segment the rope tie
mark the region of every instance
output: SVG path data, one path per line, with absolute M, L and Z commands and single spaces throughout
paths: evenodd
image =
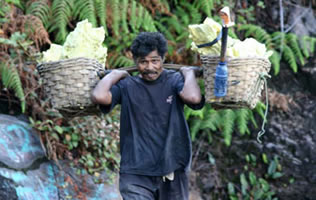
M 259 76 L 260 79 L 256 82 L 259 84 L 256 84 L 256 90 L 258 90 L 261 82 L 262 80 L 264 81 L 265 89 L 266 99 L 265 112 L 263 122 L 261 127 L 261 131 L 258 132 L 257 136 L 257 140 L 261 145 L 262 141 L 260 140 L 260 136 L 261 137 L 265 134 L 265 130 L 264 126 L 265 126 L 267 120 L 268 108 L 269 105 L 268 98 L 267 82 L 266 77 L 270 77 L 268 78 L 272 77 L 266 73 L 260 73 Z

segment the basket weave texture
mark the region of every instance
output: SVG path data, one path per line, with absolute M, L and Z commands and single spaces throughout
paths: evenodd
M 244 107 L 252 109 L 255 107 L 261 96 L 262 91 L 264 86 L 264 82 L 261 75 L 266 74 L 270 71 L 271 65 L 268 59 L 255 57 L 243 58 L 227 58 L 227 64 L 228 70 L 227 95 L 223 97 L 214 97 L 214 87 L 216 67 L 220 61 L 220 57 L 214 57 L 205 55 L 201 55 L 201 60 L 203 68 L 203 76 L 205 84 L 205 92 L 206 102 L 210 103 L 213 107 L 218 109 L 225 108 L 240 108 Z
M 103 66 L 97 61 L 93 59 L 85 58 L 80 57 L 80 58 L 67 59 L 53 62 L 42 63 L 37 66 L 37 69 L 43 81 L 45 96 L 50 100 L 52 107 L 58 110 L 65 116 L 80 116 L 92 114 L 97 114 L 99 111 L 97 107 L 92 103 L 90 98 L 91 92 L 99 80 L 98 72 L 104 71 Z

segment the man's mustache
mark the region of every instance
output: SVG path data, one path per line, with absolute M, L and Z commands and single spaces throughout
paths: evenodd
M 142 73 L 142 74 L 146 75 L 151 74 L 157 74 L 157 72 L 155 71 L 149 70 L 147 70 Z

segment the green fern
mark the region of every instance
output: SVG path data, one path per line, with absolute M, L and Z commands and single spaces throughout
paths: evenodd
M 236 118 L 236 122 L 238 127 L 239 133 L 240 131 L 241 135 L 244 135 L 246 133 L 250 133 L 247 125 L 249 120 L 250 112 L 252 112 L 248 109 L 240 109 L 235 111 Z
M 198 0 L 196 1 L 195 1 L 193 5 L 198 9 L 202 10 L 208 17 L 211 17 L 212 16 L 211 11 L 212 10 L 214 9 L 214 1 L 212 0 Z
M 264 29 L 259 26 L 251 24 L 241 24 L 238 28 L 239 31 L 246 31 L 245 33 L 245 37 L 247 37 L 251 36 L 258 40 L 260 42 L 265 43 L 265 44 L 269 50 L 270 49 L 274 46 L 273 45 L 271 35 L 264 30 Z
M 298 68 L 296 61 L 295 53 L 293 51 L 287 44 L 284 44 L 283 47 L 283 56 L 284 58 L 288 63 L 292 69 L 295 73 L 297 72 Z
M 195 7 L 190 3 L 186 1 L 182 1 L 184 2 L 181 2 L 181 7 L 178 7 L 178 9 L 185 8 L 186 12 L 187 15 L 188 13 L 190 17 L 190 21 L 183 21 L 183 26 L 184 24 L 186 28 L 188 26 L 186 25 L 198 23 L 200 22 L 202 17 L 198 9 Z M 181 20 L 183 15 L 178 15 L 180 18 Z
M 74 2 L 74 7 L 73 11 L 74 11 L 73 15 L 75 18 L 79 18 L 80 21 L 86 19 L 95 27 L 97 26 L 97 21 L 95 13 L 96 13 L 94 2 L 93 0 L 77 0 L 75 1 Z
M 121 17 L 119 7 L 119 0 L 113 0 L 111 1 L 112 19 L 112 27 L 114 35 L 118 36 L 119 34 L 119 29 L 120 21 Z
M 303 54 L 307 59 L 310 55 L 309 50 L 308 39 L 309 41 L 309 36 L 303 36 L 301 40 L 300 41 L 301 46 Z
M 205 119 L 201 125 L 201 128 L 202 130 L 209 129 L 212 131 L 216 131 L 220 125 L 221 123 L 221 117 L 217 111 L 213 109 L 210 109 L 208 112 L 208 109 L 205 109 L 207 113 Z
M 290 33 L 286 35 L 287 44 L 289 44 L 289 46 L 298 60 L 300 61 L 301 65 L 304 65 L 305 63 L 303 55 L 299 45 L 297 36 L 295 34 L 291 33 Z
M 144 13 L 142 27 L 143 27 L 145 31 L 150 31 L 152 32 L 157 31 L 156 27 L 155 27 L 153 18 L 152 17 L 148 11 L 146 9 Z
M 136 18 L 137 5 L 136 1 L 132 1 L 131 9 L 130 20 L 130 24 L 133 31 L 134 32 L 136 32 L 136 26 L 137 16 Z
M 171 41 L 175 41 L 175 37 L 174 36 L 167 27 L 168 26 L 164 25 L 162 21 L 165 19 L 163 18 L 159 21 L 155 21 L 154 23 L 158 30 L 159 31 L 162 33 L 163 33 L 167 40 Z
M 190 126 L 190 132 L 192 141 L 195 141 L 197 133 L 202 129 L 200 128 L 203 121 L 199 119 L 193 119 L 192 124 L 191 122 L 192 126 Z
M 49 29 L 49 32 L 57 31 L 56 38 L 56 42 L 61 43 L 63 43 L 66 38 L 67 34 L 68 36 L 67 25 L 72 15 L 73 3 L 74 3 L 73 0 L 54 0 L 52 6 L 53 20 L 51 25 Z
M 128 58 L 125 56 L 119 56 L 115 57 L 111 57 L 108 61 L 109 66 L 118 68 L 117 67 L 131 66 L 135 63 L 134 62 L 132 59 Z
M 43 24 L 46 29 L 48 28 L 50 24 L 49 24 L 51 17 L 51 11 L 47 1 L 37 0 L 39 1 L 33 1 L 26 9 L 26 14 L 37 16 L 42 22 Z
M 221 131 L 224 138 L 224 143 L 225 141 L 226 146 L 230 146 L 232 138 L 232 135 L 234 126 L 235 116 L 236 118 L 234 111 L 230 109 L 225 109 L 220 111 L 219 110 L 222 119 L 221 122 Z
M 127 24 L 127 16 L 128 4 L 128 0 L 122 0 L 121 5 L 121 10 L 120 8 L 122 15 L 121 20 L 123 34 L 124 32 L 125 34 L 129 32 Z
M 104 30 L 105 30 L 105 34 L 108 35 L 107 26 L 106 19 L 107 21 L 107 0 L 95 0 L 96 12 L 98 18 L 100 22 L 101 26 L 103 26 Z
M 21 108 L 23 114 L 25 111 L 25 99 L 22 84 L 18 73 L 14 67 L 5 65 L 7 64 L 1 63 L 0 64 L 0 69 L 1 79 L 3 84 L 5 88 L 12 89 L 15 91 L 15 95 L 18 97 L 21 102 Z
M 310 51 L 314 53 L 315 49 L 316 42 L 316 38 L 314 37 L 315 38 L 310 38 L 310 44 L 311 42 L 310 48 L 311 50 Z
M 274 70 L 274 75 L 277 75 L 279 73 L 280 69 L 280 63 L 281 57 L 279 53 L 277 51 L 273 50 L 273 53 L 269 58 L 270 61 Z

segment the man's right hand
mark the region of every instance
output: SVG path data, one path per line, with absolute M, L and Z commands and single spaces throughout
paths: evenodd
M 130 75 L 126 70 L 122 70 L 114 69 L 116 70 L 112 70 L 108 75 L 110 75 L 114 77 L 118 77 L 119 79 L 119 80 L 123 79 L 128 76 L 130 76 Z
M 112 100 L 112 95 L 110 90 L 112 86 L 122 79 L 130 75 L 129 74 L 126 70 L 112 70 L 112 71 L 100 80 L 95 88 L 92 92 L 91 97 L 92 102 L 98 104 L 102 104 L 107 105 L 111 104 Z

